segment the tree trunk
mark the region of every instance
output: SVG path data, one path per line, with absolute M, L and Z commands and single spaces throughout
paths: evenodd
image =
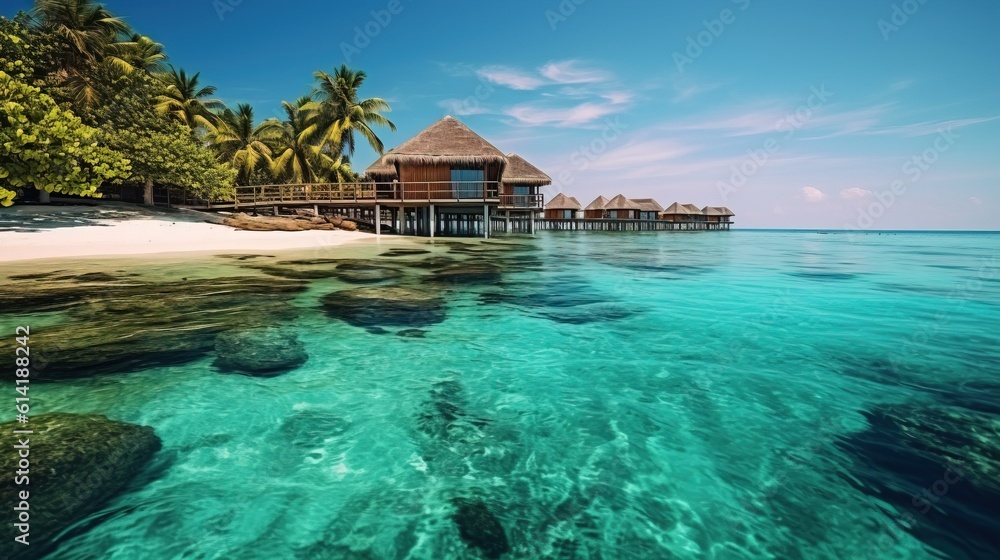
M 51 202 L 50 193 L 42 189 L 39 189 L 38 192 L 39 193 L 38 200 L 40 204 L 48 204 Z
M 143 200 L 144 205 L 154 205 L 153 194 L 153 182 L 151 178 L 146 180 L 144 191 Z

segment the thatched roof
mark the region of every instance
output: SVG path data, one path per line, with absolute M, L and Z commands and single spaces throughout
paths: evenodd
M 552 179 L 546 174 L 517 154 L 513 153 L 507 155 L 508 163 L 504 173 L 503 182 L 509 185 L 544 186 L 552 184 Z
M 693 214 L 700 214 L 703 212 L 700 208 L 693 204 L 684 204 L 683 206 L 689 210 Z
M 732 217 L 736 215 L 730 210 L 726 207 L 705 207 L 702 211 L 702 213 L 708 216 L 717 216 Z
M 544 208 L 547 210 L 581 210 L 581 206 L 577 199 L 573 197 L 569 197 L 562 193 L 558 193 Z
M 587 211 L 604 210 L 609 202 L 609 200 L 603 196 L 600 196 L 584 209 Z
M 641 210 L 640 206 L 622 195 L 618 195 L 608 202 L 605 208 L 607 210 Z
M 392 151 L 390 150 L 365 170 L 365 175 L 371 179 L 380 180 L 386 180 L 390 181 L 397 178 L 397 172 L 395 166 L 386 162 L 386 158 Z
M 675 202 L 662 212 L 663 214 L 672 215 L 680 215 L 701 214 L 701 210 L 692 211 L 691 207 L 694 205 L 683 205 L 679 203 Z
M 654 199 L 648 198 L 642 199 L 632 199 L 632 203 L 633 202 L 640 206 L 640 210 L 644 212 L 656 212 L 658 213 L 663 211 L 663 209 Z
M 503 153 L 454 117 L 446 116 L 401 145 L 385 156 L 386 163 L 393 164 L 401 163 L 416 164 L 442 164 L 480 166 L 490 163 L 497 163 L 505 167 L 507 160 Z

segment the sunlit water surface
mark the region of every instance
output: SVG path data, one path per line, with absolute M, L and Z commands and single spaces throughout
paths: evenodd
M 7 277 L 57 269 L 68 274 L 98 272 L 161 281 L 241 275 L 278 280 L 288 260 L 352 258 L 400 272 L 381 283 L 362 285 L 335 277 L 314 279 L 287 303 L 297 316 L 264 321 L 294 329 L 310 356 L 305 365 L 276 378 L 256 378 L 218 370 L 212 351 L 170 364 L 33 385 L 33 411 L 91 413 L 154 427 L 164 445 L 147 472 L 51 554 L 51 559 L 288 558 L 477 558 L 500 554 L 471 547 L 460 535 L 455 516 L 457 498 L 485 505 L 504 528 L 507 558 L 988 558 L 997 551 L 997 413 L 1000 409 L 1000 235 L 905 233 L 861 235 L 744 231 L 688 234 L 545 234 L 530 238 L 419 245 L 426 255 L 372 246 L 243 259 L 230 256 L 189 260 L 28 263 L 4 267 Z M 330 292 L 395 285 L 442 296 L 440 309 L 409 319 L 398 314 L 346 321 L 322 304 Z M 911 499 L 941 479 L 951 465 L 941 456 L 973 468 L 926 512 Z M 37 332 L 71 319 L 64 311 L 0 316 L 4 333 L 29 322 Z M 918 426 L 905 438 L 881 417 L 909 413 L 934 423 L 937 431 L 925 437 Z M 941 448 L 941 431 L 986 438 L 959 454 Z M 439 275 L 457 264 L 493 264 L 480 275 Z M 299 263 L 298 272 L 331 265 Z M 111 315 L 104 324 L 87 326 L 115 331 Z

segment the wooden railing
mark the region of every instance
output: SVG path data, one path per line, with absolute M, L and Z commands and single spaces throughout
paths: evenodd
M 499 196 L 500 202 L 500 207 L 511 208 L 524 208 L 528 209 L 535 208 L 542 208 L 544 203 L 544 197 L 542 194 L 520 195 L 509 195 L 503 194 Z
M 253 205 L 285 203 L 362 202 L 387 201 L 403 202 L 438 201 L 472 202 L 476 201 L 495 202 L 499 199 L 499 184 L 495 182 L 480 181 L 476 182 L 390 182 L 327 183 L 243 186 L 236 187 L 236 200 L 239 205 Z

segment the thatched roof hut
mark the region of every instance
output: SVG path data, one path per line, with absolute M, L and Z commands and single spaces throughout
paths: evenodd
M 589 219 L 602 219 L 606 217 L 606 213 L 605 210 L 609 200 L 603 196 L 598 196 L 595 200 L 588 205 L 584 210 L 584 218 Z
M 702 211 L 703 214 L 710 216 L 717 216 L 732 217 L 736 215 L 730 210 L 726 207 L 705 207 Z
M 702 211 L 709 221 L 718 222 L 725 222 L 730 221 L 727 219 L 736 215 L 731 210 L 726 207 L 710 207 L 706 206 Z
M 689 210 L 691 214 L 698 215 L 702 214 L 702 212 L 700 208 L 693 204 L 684 204 L 683 206 Z
M 605 207 L 606 210 L 641 210 L 640 205 L 627 198 L 620 194 L 609 201 Z
M 649 212 L 660 213 L 664 210 L 662 206 L 657 203 L 654 199 L 648 198 L 642 199 L 631 199 L 635 204 L 639 205 L 641 211 L 645 212 Z
M 666 215 L 688 215 L 692 214 L 690 206 L 692 205 L 683 205 L 677 202 L 675 202 L 663 211 L 662 213 Z
M 602 211 L 605 210 L 610 200 L 603 196 L 599 196 L 583 210 L 585 211 L 598 210 Z
M 506 165 L 508 160 L 501 151 L 452 116 L 446 116 L 387 154 L 384 159 L 389 164 L 470 166 L 481 168 L 490 164 L 497 164 L 502 170 Z
M 576 211 L 581 210 L 582 206 L 576 198 L 567 196 L 563 193 L 559 193 L 550 201 L 545 206 L 545 210 L 571 210 Z
M 397 179 L 397 172 L 395 166 L 386 162 L 386 158 L 391 151 L 390 150 L 365 170 L 364 175 L 369 179 L 376 182 L 390 182 Z
M 609 201 L 605 207 L 606 217 L 614 219 L 638 219 L 641 209 L 640 205 L 627 198 L 620 194 Z
M 508 164 L 504 173 L 503 182 L 508 185 L 530 186 L 534 186 L 538 187 L 552 184 L 552 180 L 549 176 L 517 154 L 513 153 L 507 155 Z

